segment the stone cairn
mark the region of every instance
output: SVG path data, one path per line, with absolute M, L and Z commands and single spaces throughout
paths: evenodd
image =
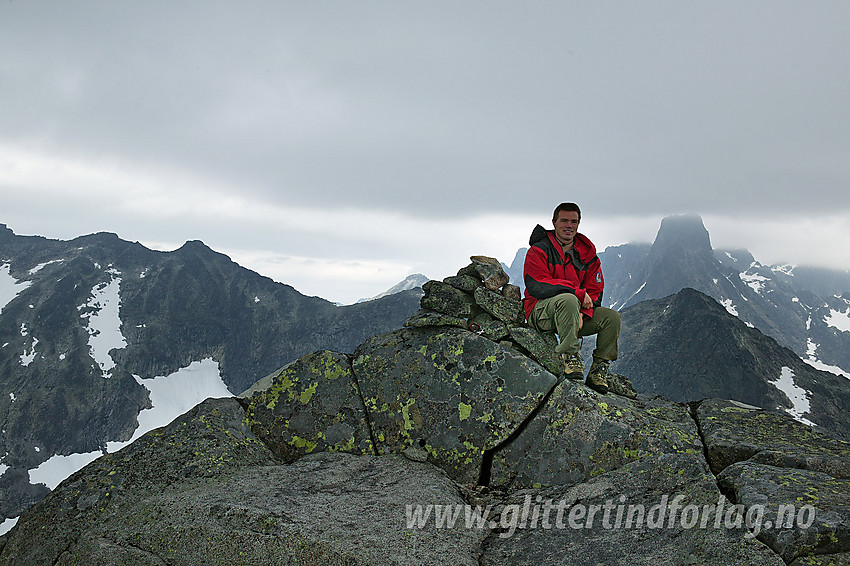
M 510 283 L 509 278 L 496 258 L 477 255 L 470 257 L 471 263 L 458 271 L 457 275 L 448 277 L 442 281 L 430 280 L 423 285 L 424 294 L 420 303 L 421 308 L 405 322 L 405 327 L 424 327 L 445 326 L 462 328 L 474 332 L 503 346 L 515 349 L 535 360 L 548 371 L 560 379 L 564 376 L 564 362 L 554 350 L 558 343 L 555 333 L 542 333 L 526 324 L 520 288 Z M 610 392 L 633 398 L 637 396 L 628 378 L 613 373 L 609 384 Z

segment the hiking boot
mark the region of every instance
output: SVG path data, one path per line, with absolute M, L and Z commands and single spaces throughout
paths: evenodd
M 597 360 L 595 359 L 587 376 L 586 385 L 592 389 L 602 394 L 606 394 L 608 391 L 608 381 L 610 360 Z
M 584 371 L 585 367 L 582 359 L 579 353 L 574 353 L 572 354 L 563 354 L 564 365 L 565 369 L 565 374 L 568 379 L 575 380 L 581 380 L 584 376 Z

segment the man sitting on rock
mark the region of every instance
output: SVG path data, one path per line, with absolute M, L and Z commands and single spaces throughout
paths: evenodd
M 561 343 L 554 350 L 563 357 L 566 377 L 580 381 L 584 376 L 584 365 L 580 353 L 580 337 L 598 334 L 591 367 L 587 376 L 586 385 L 601 393 L 608 393 L 609 362 L 617 359 L 621 319 L 618 311 L 600 306 L 605 282 L 594 244 L 578 231 L 581 215 L 579 206 L 574 203 L 561 203 L 555 209 L 553 215 L 554 230 L 549 231 L 538 224 L 532 232 L 524 265 L 525 296 L 523 302 L 526 317 L 532 326 L 542 332 L 557 332 Z

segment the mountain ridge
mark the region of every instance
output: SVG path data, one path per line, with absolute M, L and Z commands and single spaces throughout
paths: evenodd
M 5 466 L 0 482 L 7 484 L 0 498 L 0 515 L 11 518 L 46 492 L 28 483 L 27 472 L 54 456 L 105 450 L 107 443 L 128 440 L 138 425 L 137 414 L 150 407 L 149 391 L 135 377 L 167 376 L 209 358 L 218 364 L 222 381 L 234 392 L 243 391 L 259 375 L 320 347 L 352 348 L 366 336 L 400 326 L 419 304 L 417 292 L 402 293 L 361 305 L 338 307 L 323 298 L 304 296 L 292 287 L 244 268 L 199 241 L 189 241 L 173 252 L 156 251 L 106 232 L 81 236 L 65 242 L 37 236 L 17 236 L 6 226 L 0 233 L 0 276 L 12 281 L 13 294 L 0 308 L 0 422 L 4 423 L 0 437 L 0 465 Z

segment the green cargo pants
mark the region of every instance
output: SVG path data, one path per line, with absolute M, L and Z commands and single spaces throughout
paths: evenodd
M 593 353 L 594 358 L 611 361 L 617 360 L 618 354 L 618 341 L 621 323 L 621 317 L 617 311 L 603 307 L 594 308 L 592 318 L 585 318 L 579 330 L 579 321 L 582 316 L 580 312 L 580 301 L 574 294 L 563 293 L 550 298 L 541 300 L 533 308 L 529 321 L 532 326 L 542 332 L 556 331 L 561 342 L 554 351 L 559 354 L 568 354 L 577 353 L 580 349 L 580 337 L 597 334 L 596 348 Z

